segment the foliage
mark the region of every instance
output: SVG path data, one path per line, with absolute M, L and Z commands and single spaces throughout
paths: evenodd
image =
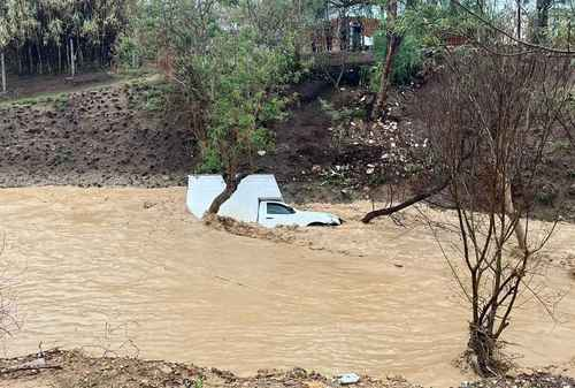
M 552 28 L 549 34 L 552 46 L 557 47 L 572 47 L 575 43 L 575 9 L 571 8 L 560 8 L 552 11 Z
M 121 34 L 116 41 L 115 50 L 115 58 L 118 65 L 123 69 L 136 69 L 140 67 L 141 59 L 145 53 L 143 47 L 132 37 L 126 34 Z
M 67 68 L 69 60 L 66 56 L 69 40 L 74 40 L 77 57 L 81 62 L 88 63 L 94 62 L 103 65 L 109 64 L 112 59 L 112 52 L 116 38 L 123 30 L 128 18 L 130 0 L 3 0 L 0 5 L 0 47 L 7 50 L 7 59 L 10 65 L 20 73 L 26 72 L 31 73 L 62 72 Z
M 213 47 L 208 54 L 200 57 L 196 56 L 189 58 L 193 67 L 200 75 L 199 79 L 207 80 L 210 103 L 204 141 L 201 145 L 204 162 L 201 167 L 201 171 L 218 172 L 234 169 L 247 159 L 253 158 L 258 151 L 270 149 L 274 142 L 264 124 L 286 117 L 284 109 L 287 102 L 286 98 L 280 96 L 281 86 L 289 82 L 295 74 L 290 70 L 294 68 L 293 56 L 288 54 L 283 49 L 256 44 L 257 34 L 252 30 L 247 29 L 236 33 L 221 32 L 213 38 Z
M 380 28 L 374 38 L 374 52 L 377 65 L 372 71 L 372 87 L 376 89 L 381 77 L 382 65 L 386 56 L 388 35 L 392 33 L 402 38 L 399 50 L 394 57 L 393 64 L 392 82 L 396 84 L 408 84 L 421 69 L 424 65 L 425 53 L 441 50 L 444 46 L 448 37 L 452 36 L 473 37 L 477 32 L 479 23 L 476 19 L 452 6 L 447 6 L 441 3 L 431 3 L 420 1 L 412 1 L 409 6 L 391 23 L 384 15 Z
M 408 84 L 423 66 L 423 57 L 421 41 L 412 35 L 406 35 L 403 39 L 402 43 L 397 53 L 394 58 L 394 63 L 392 77 L 392 82 L 399 85 Z M 380 31 L 376 35 L 374 41 L 374 49 L 375 59 L 378 64 L 372 71 L 371 77 L 372 81 L 372 85 L 376 90 L 381 77 L 383 65 L 387 50 L 387 39 L 386 34 Z
M 168 98 L 176 91 L 173 85 L 169 83 L 161 81 L 160 82 L 147 80 L 148 79 L 137 79 L 130 82 L 125 87 L 130 90 L 128 101 L 130 108 L 153 112 L 164 112 L 168 107 Z
M 116 45 L 119 63 L 131 67 L 135 58 L 157 60 L 160 67 L 176 89 L 190 118 L 190 126 L 198 143 L 201 160 L 198 170 L 202 172 L 220 172 L 233 176 L 241 166 L 248 167 L 258 151 L 269 150 L 273 145 L 273 138 L 266 127 L 270 122 L 284 118 L 287 99 L 282 93 L 283 85 L 301 78 L 306 71 L 298 63 L 296 54 L 299 40 L 296 19 L 285 16 L 294 13 L 294 3 L 286 0 L 271 0 L 255 2 L 244 0 L 230 2 L 210 0 L 139 0 L 135 4 L 130 25 Z M 160 96 L 153 91 L 146 91 L 148 95 L 147 106 L 154 106 Z

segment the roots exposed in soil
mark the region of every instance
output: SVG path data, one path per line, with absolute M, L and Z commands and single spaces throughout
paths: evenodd
M 512 366 L 508 359 L 502 351 L 502 344 L 495 339 L 486 332 L 471 325 L 470 332 L 470 338 L 468 342 L 468 349 L 464 354 L 464 361 L 469 366 L 480 376 L 485 378 L 500 377 L 504 375 Z

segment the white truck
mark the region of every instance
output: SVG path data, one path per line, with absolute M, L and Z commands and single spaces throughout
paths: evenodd
M 236 191 L 220 208 L 218 215 L 225 216 L 244 222 L 254 222 L 266 227 L 272 228 L 280 225 L 287 226 L 333 226 L 341 224 L 341 219 L 329 213 L 301 211 L 295 209 L 285 204 L 281 192 L 273 175 L 250 175 L 242 179 Z M 221 175 L 189 175 L 188 180 L 188 186 L 186 203 L 189 211 L 198 218 L 202 218 L 214 199 L 225 189 L 225 183 Z

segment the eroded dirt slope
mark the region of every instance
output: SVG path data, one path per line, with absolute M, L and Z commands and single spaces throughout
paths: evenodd
M 70 184 L 82 186 L 132 185 L 153 187 L 185 182 L 185 175 L 190 172 L 192 155 L 192 140 L 187 130 L 171 121 L 164 120 L 164 115 L 143 110 L 140 93 L 127 83 L 94 90 L 74 92 L 39 101 L 29 100 L 17 105 L 4 104 L 0 106 L 0 146 L 2 153 L 0 160 L 0 187 L 58 184 Z
M 180 109 L 165 100 L 170 87 L 159 79 L 152 81 L 146 79 L 137 81 L 62 94 L 40 100 L 31 99 L 15 106 L 8 103 L 0 104 L 0 187 L 17 187 L 35 185 L 107 186 L 112 185 L 156 187 L 186 184 L 186 175 L 194 171 L 194 140 Z M 269 125 L 275 136 L 275 149 L 264 156 L 256 156 L 254 162 L 259 172 L 276 174 L 287 201 L 301 203 L 312 201 L 338 203 L 362 199 L 386 202 L 390 195 L 387 184 L 395 184 L 393 195 L 395 200 L 409 194 L 407 182 L 421 171 L 427 171 L 425 119 L 418 108 L 436 86 L 433 82 L 392 94 L 386 122 L 367 124 L 365 120 L 370 100 L 365 88 L 345 84 L 336 90 L 326 81 L 315 79 L 293 88 L 301 97 L 298 104 L 294 104 L 287 120 Z M 575 153 L 559 130 L 546 149 L 540 178 L 536 184 L 534 217 L 552 219 L 559 211 L 566 220 L 575 220 Z M 326 101 L 337 111 L 345 111 L 353 118 L 342 132 L 321 102 Z M 428 183 L 424 180 L 416 185 L 425 187 Z

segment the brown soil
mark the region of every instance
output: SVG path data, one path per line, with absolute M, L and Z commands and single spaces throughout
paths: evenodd
M 575 379 L 561 375 L 555 375 L 545 372 L 530 373 L 532 374 L 523 373 L 514 377 L 507 377 L 483 380 L 465 385 L 461 385 L 468 387 L 507 387 L 538 388 L 556 388 L 561 387 L 563 388 L 575 386 Z
M 554 131 L 546 142 L 537 177 L 531 185 L 529 192 L 534 192 L 532 201 L 533 207 L 531 216 L 546 220 L 554 220 L 558 217 L 575 223 L 575 146 L 566 134 L 565 128 L 559 124 L 555 124 Z M 420 107 L 425 105 L 426 100 L 433 98 L 439 85 L 436 79 L 431 78 L 421 88 L 406 91 L 400 100 L 400 106 L 401 116 L 412 121 L 416 132 L 425 133 L 426 119 Z M 522 196 L 519 189 L 517 191 L 518 199 Z
M 8 98 L 24 98 L 37 97 L 44 94 L 67 92 L 67 93 L 95 87 L 108 85 L 117 82 L 118 78 L 107 73 L 99 72 L 88 73 L 80 74 L 72 79 L 67 75 L 28 76 L 14 77 L 9 75 L 8 82 L 9 91 Z
M 5 387 L 110 387 L 114 388 L 131 387 L 196 387 L 222 387 L 231 388 L 254 387 L 258 388 L 281 387 L 321 388 L 325 387 L 392 388 L 419 387 L 400 376 L 389 377 L 378 379 L 363 375 L 357 383 L 350 385 L 343 385 L 338 382 L 338 376 L 327 377 L 319 373 L 299 368 L 289 370 L 267 369 L 258 371 L 255 375 L 242 377 L 228 371 L 160 360 L 145 360 L 137 358 L 117 357 L 91 357 L 78 350 L 69 351 L 54 349 L 39 354 L 32 354 L 24 357 L 5 359 L 0 359 L 0 386 Z M 532 387 L 536 388 L 575 387 L 575 379 L 557 372 L 552 367 L 495 378 L 461 382 L 460 387 Z
M 90 357 L 79 351 L 62 351 L 57 349 L 44 352 L 41 361 L 35 353 L 25 357 L 0 360 L 0 386 L 5 387 L 303 387 L 307 388 L 328 387 L 340 387 L 336 377 L 329 378 L 313 371 L 309 372 L 300 368 L 294 368 L 290 370 L 261 370 L 254 376 L 240 377 L 231 372 L 212 368 L 203 368 L 188 364 L 183 364 L 157 360 L 143 360 L 135 358 Z M 414 386 L 400 377 L 395 377 L 379 380 L 364 376 L 352 387 L 407 387 Z M 21 368 L 28 363 L 36 363 L 40 362 L 41 368 Z
M 191 137 L 183 127 L 162 121 L 163 116 L 142 110 L 134 101 L 136 93 L 130 85 L 121 84 L 97 90 L 75 92 L 42 102 L 28 101 L 17 104 L 5 104 L 0 107 L 0 145 L 3 157 L 0 161 L 0 187 L 16 187 L 33 185 L 70 184 L 81 186 L 130 185 L 153 187 L 184 183 L 186 174 L 190 173 L 192 146 Z

